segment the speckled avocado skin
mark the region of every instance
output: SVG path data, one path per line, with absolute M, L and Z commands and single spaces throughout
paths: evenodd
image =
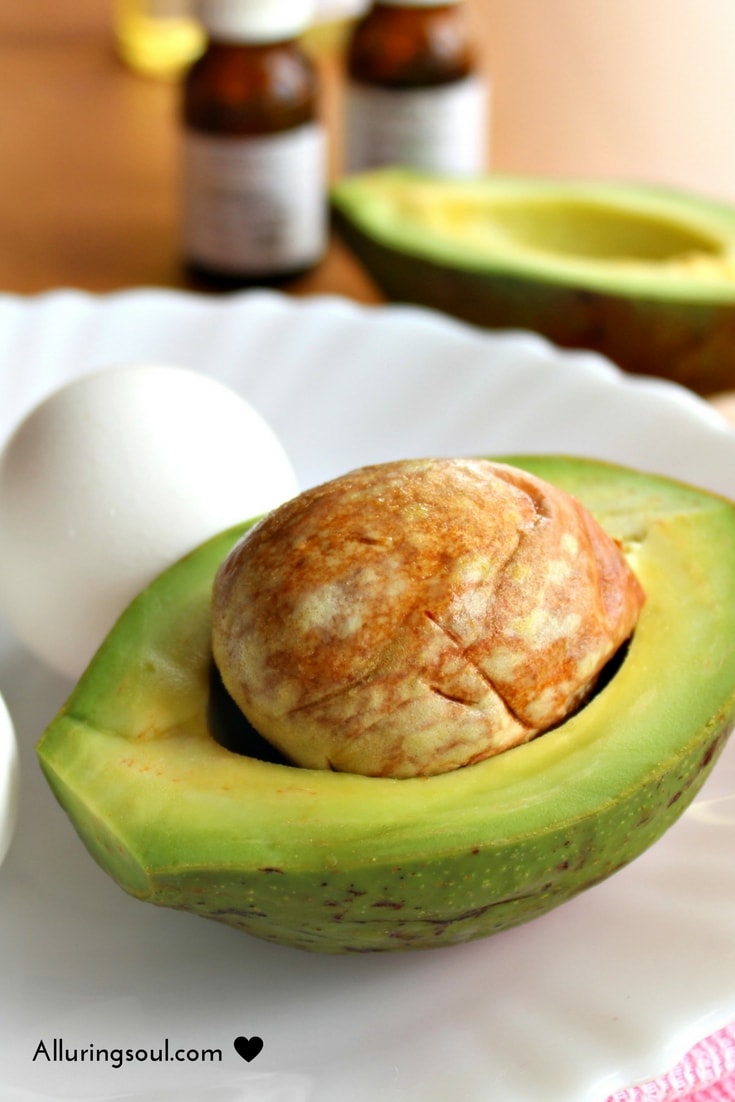
M 676 305 L 630 293 L 607 294 L 586 288 L 537 283 L 529 287 L 529 280 L 462 269 L 396 251 L 335 214 L 335 226 L 388 301 L 425 306 L 486 329 L 532 329 L 559 347 L 585 349 L 601 354 L 629 373 L 667 378 L 705 396 L 735 386 L 735 305 L 699 301 Z
M 402 779 L 366 777 L 299 768 L 266 758 L 253 735 L 233 733 L 228 749 L 214 722 L 209 603 L 213 574 L 246 525 L 217 537 L 166 572 L 131 605 L 38 745 L 39 764 L 92 856 L 125 890 L 142 900 L 197 913 L 269 940 L 318 952 L 355 953 L 427 948 L 469 941 L 535 918 L 609 876 L 649 847 L 684 811 L 713 767 L 735 719 L 735 506 L 717 497 L 636 471 L 580 459 L 515 457 L 509 460 L 575 493 L 622 546 L 648 596 L 629 650 L 607 684 L 582 710 L 554 730 L 486 761 L 439 776 Z

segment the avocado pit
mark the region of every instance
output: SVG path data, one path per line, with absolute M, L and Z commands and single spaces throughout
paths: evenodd
M 642 588 L 616 544 L 573 497 L 527 472 L 486 460 L 431 459 L 399 461 L 362 468 L 302 494 L 268 515 L 235 546 L 218 570 L 213 591 L 212 653 L 226 689 L 255 729 L 292 763 L 308 768 L 398 778 L 435 775 L 473 764 L 525 742 L 566 720 L 592 692 L 601 671 L 631 634 L 644 600 Z

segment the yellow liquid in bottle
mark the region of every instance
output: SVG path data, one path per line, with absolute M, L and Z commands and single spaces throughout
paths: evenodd
M 115 36 L 118 55 L 132 69 L 146 76 L 162 79 L 176 79 L 203 51 L 205 43 L 204 32 L 192 13 L 191 0 L 115 0 Z

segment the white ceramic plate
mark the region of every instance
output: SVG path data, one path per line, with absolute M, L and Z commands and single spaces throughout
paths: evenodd
M 281 948 L 193 916 L 146 906 L 126 896 L 91 861 L 41 778 L 32 745 L 70 687 L 25 655 L 0 623 L 0 685 L 17 727 L 23 766 L 19 825 L 0 879 L 0 1096 L 4 1100 L 136 1098 L 141 1102 L 461 1102 L 603 1102 L 609 1092 L 669 1068 L 701 1037 L 735 1019 L 735 874 L 735 743 L 728 749 L 696 803 L 656 846 L 611 879 L 541 919 L 485 941 L 439 951 L 334 959 Z M 267 417 L 285 442 L 304 486 L 363 463 L 412 455 L 559 451 L 611 459 L 681 478 L 735 497 L 735 436 L 705 404 L 670 384 L 627 378 L 592 354 L 562 354 L 529 334 L 481 334 L 417 309 L 356 307 L 338 299 L 290 300 L 263 292 L 216 300 L 163 291 L 139 291 L 99 298 L 64 291 L 28 300 L 0 296 L 0 439 L 43 394 L 79 372 L 136 359 L 175 363 L 201 369 L 235 386 Z M 234 1038 L 256 1036 L 265 1042 L 257 1058 L 248 1063 L 235 1052 Z M 206 1049 L 221 1049 L 221 1062 L 195 1055 Z M 167 1045 L 169 1061 L 152 1060 Z M 59 1059 L 60 1046 L 78 1059 Z

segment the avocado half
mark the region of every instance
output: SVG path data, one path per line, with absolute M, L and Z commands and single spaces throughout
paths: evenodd
M 332 207 L 336 229 L 388 299 L 429 306 L 485 328 L 530 328 L 563 347 L 579 347 L 601 352 L 627 371 L 669 378 L 703 394 L 735 387 L 735 207 L 682 192 L 619 182 L 591 182 L 496 175 L 469 180 L 446 179 L 403 169 L 386 169 L 344 178 L 332 188 Z
M 574 457 L 506 458 L 578 496 L 622 546 L 648 597 L 628 650 L 591 701 L 564 724 L 530 742 L 480 763 L 430 778 L 383 779 L 299 768 L 277 761 L 235 713 L 213 674 L 210 640 L 210 594 L 215 570 L 248 523 L 219 535 L 162 574 L 125 612 L 37 746 L 44 775 L 93 857 L 126 891 L 145 901 L 194 912 L 288 946 L 333 953 L 428 948 L 479 938 L 539 916 L 613 873 L 655 842 L 685 809 L 711 770 L 735 719 L 735 505 L 711 494 L 625 468 Z

